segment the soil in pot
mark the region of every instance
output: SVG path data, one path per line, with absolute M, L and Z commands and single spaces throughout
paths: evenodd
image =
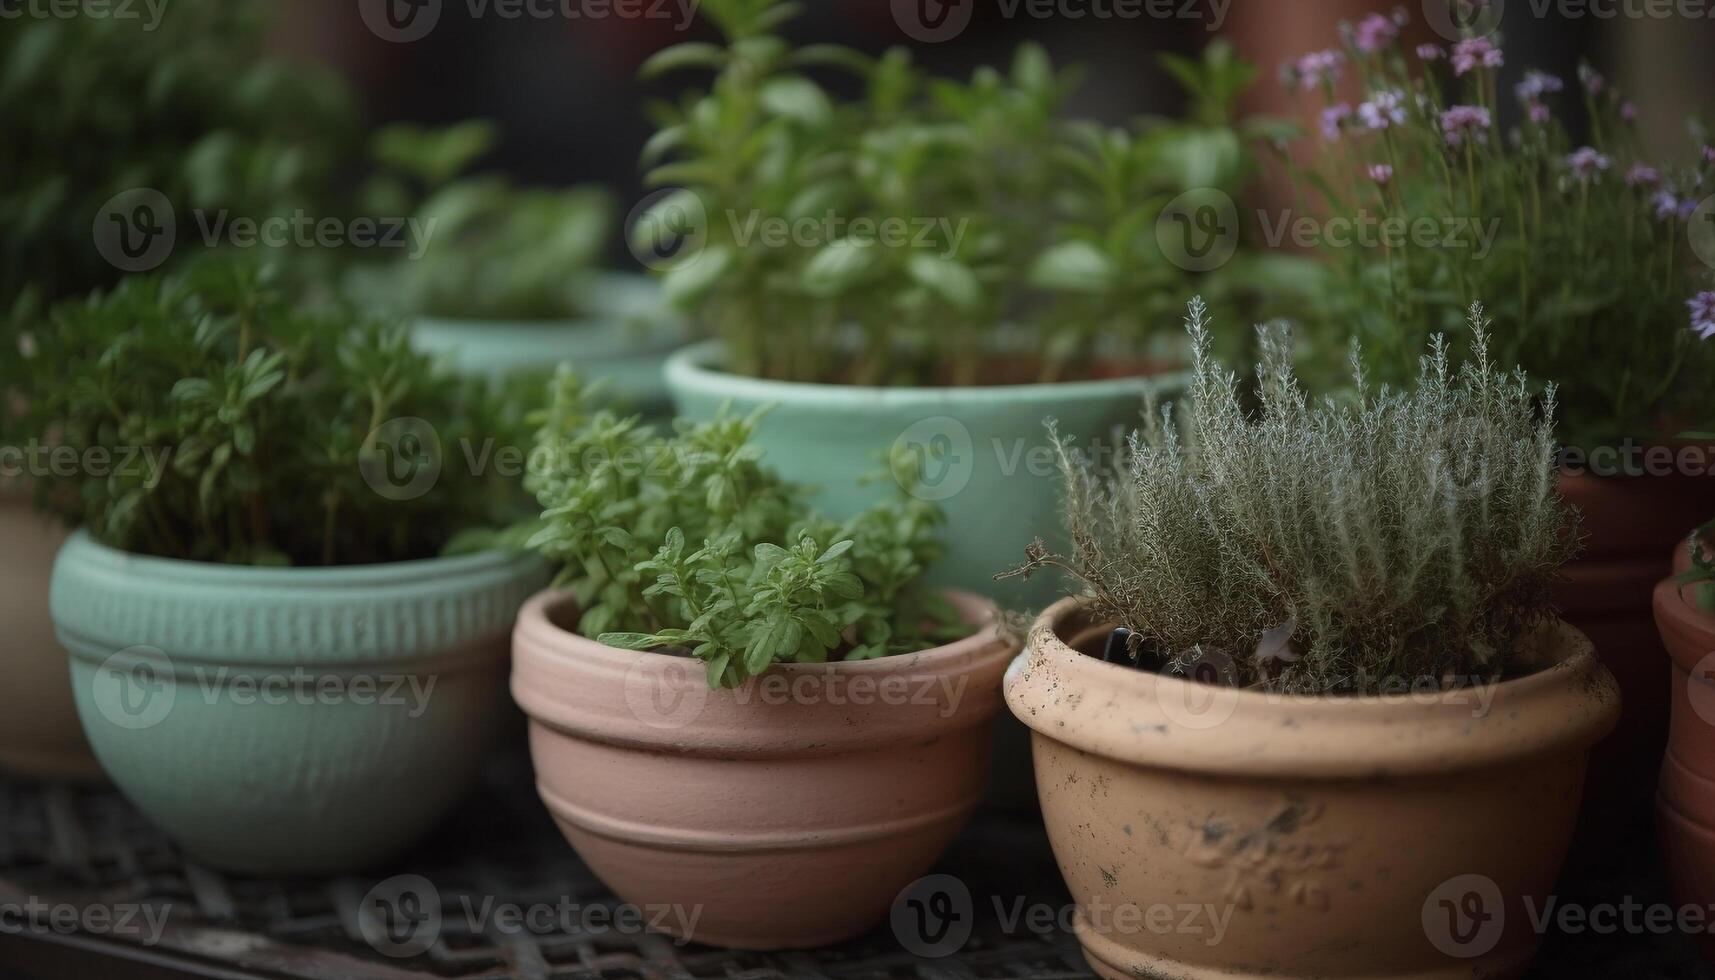
M 1703 907 L 1715 906 L 1715 615 L 1698 608 L 1675 581 L 1659 582 L 1653 597 L 1656 621 L 1671 662 L 1672 690 L 1670 736 L 1661 767 L 1656 807 L 1660 841 L 1669 880 L 1678 903 Z M 1700 936 L 1706 957 L 1715 960 L 1715 937 Z M 1684 568 L 1685 548 L 1680 548 L 1678 566 Z
M 1104 977 L 1371 977 L 1454 978 L 1518 976 L 1537 944 L 1524 898 L 1543 899 L 1553 886 L 1573 828 L 1589 747 L 1612 727 L 1620 708 L 1614 682 L 1577 631 L 1555 622 L 1532 640 L 1550 666 L 1503 683 L 1454 691 L 1366 697 L 1279 696 L 1201 684 L 1106 662 L 1077 648 L 1098 652 L 1109 625 L 1089 623 L 1071 599 L 1045 612 L 1006 678 L 1007 704 L 1034 732 L 1037 782 L 1053 849 L 1078 908 L 1078 934 L 1093 967 Z
M 973 812 L 984 791 L 992 720 L 1001 708 L 1000 677 L 1018 647 L 1000 636 L 992 604 L 969 594 L 950 595 L 975 632 L 966 639 L 920 653 L 824 665 L 782 664 L 737 690 L 708 690 L 703 664 L 691 658 L 613 649 L 576 635 L 577 605 L 566 593 L 544 592 L 525 605 L 514 638 L 513 696 L 530 718 L 532 753 L 542 800 L 580 857 L 627 903 L 662 913 L 658 924 L 675 935 L 706 944 L 747 949 L 808 948 L 859 935 L 884 919 L 899 891 L 929 868 Z
M 469 788 L 504 710 L 507 639 L 519 604 L 546 581 L 547 571 L 536 556 L 493 552 L 462 557 L 336 568 L 251 568 L 142 557 L 106 548 L 80 532 L 69 539 L 55 565 L 51 604 L 58 634 L 71 658 L 72 687 L 84 731 L 108 775 L 133 804 L 199 861 L 227 872 L 303 875 L 354 872 L 382 863 L 422 837 Z

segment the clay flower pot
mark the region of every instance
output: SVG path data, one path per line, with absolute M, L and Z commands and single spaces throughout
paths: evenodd
M 1672 691 L 1670 737 L 1661 770 L 1657 806 L 1659 833 L 1670 883 L 1679 902 L 1707 907 L 1715 902 L 1715 617 L 1694 605 L 1671 578 L 1658 584 L 1654 593 L 1654 615 L 1671 661 Z M 1715 938 L 1703 936 L 1705 953 L 1715 959 Z M 1682 546 L 1676 568 L 1687 568 L 1686 551 Z
M 664 924 L 691 922 L 682 937 L 727 948 L 766 949 L 815 947 L 851 938 L 882 921 L 900 890 L 927 870 L 968 819 L 984 791 L 992 720 L 1001 708 L 1001 674 L 1017 649 L 998 634 L 993 605 L 969 594 L 949 594 L 975 632 L 964 640 L 919 653 L 851 663 L 780 665 L 742 689 L 709 691 L 702 663 L 689 658 L 614 649 L 576 635 L 577 603 L 566 593 L 545 592 L 525 603 L 514 637 L 513 696 L 530 718 L 530 741 L 540 796 L 581 859 L 624 901 L 648 909 L 675 908 Z
M 1581 511 L 1585 553 L 1568 565 L 1554 601 L 1568 623 L 1586 634 L 1620 686 L 1625 707 L 1619 726 L 1594 750 L 1577 859 L 1610 860 L 1634 853 L 1648 861 L 1648 850 L 1611 848 L 1607 843 L 1620 836 L 1646 838 L 1657 770 L 1667 740 L 1669 693 L 1668 663 L 1650 610 L 1657 583 L 1667 574 L 1670 552 L 1690 528 L 1706 520 L 1715 488 L 1715 478 L 1681 475 L 1610 477 L 1581 474 L 1563 476 L 1559 485 L 1563 498 Z
M 563 361 L 571 363 L 585 380 L 602 383 L 602 394 L 615 400 L 623 410 L 664 415 L 669 409 L 664 367 L 667 356 L 686 341 L 683 320 L 667 311 L 657 282 L 642 276 L 608 274 L 592 276 L 587 296 L 591 312 L 585 317 L 556 320 L 490 320 L 420 317 L 412 325 L 412 343 L 421 350 L 447 358 L 456 371 L 499 380 L 523 371 L 551 368 Z
M 72 686 L 84 731 L 108 775 L 133 804 L 198 860 L 225 871 L 262 874 L 327 874 L 362 870 L 394 856 L 426 834 L 470 786 L 505 706 L 508 635 L 519 605 L 548 578 L 536 556 L 493 552 L 454 558 L 335 568 L 252 568 L 143 557 L 107 548 L 79 531 L 64 546 L 54 569 L 51 613 L 70 658 Z
M 1552 887 L 1572 833 L 1589 747 L 1612 727 L 1620 709 L 1614 682 L 1578 631 L 1556 622 L 1537 637 L 1534 647 L 1550 667 L 1485 689 L 1354 698 L 1284 696 L 1208 686 L 1102 662 L 1074 647 L 1099 650 L 1109 626 L 1087 622 L 1077 600 L 1065 600 L 1045 612 L 1006 677 L 1007 704 L 1034 730 L 1037 781 L 1053 849 L 1078 908 L 1078 936 L 1096 972 L 1108 978 L 1412 977 L 1416 980 L 1514 976 L 1523 971 L 1537 942 L 1523 898 L 1542 900 Z M 1145 928 L 1151 921 L 1185 928 Z
M 0 561 L 0 623 L 5 627 L 5 681 L 0 684 L 0 767 L 20 776 L 59 780 L 92 781 L 100 779 L 100 769 L 84 737 L 78 719 L 64 652 L 55 638 L 49 611 L 49 585 L 54 559 L 67 533 L 57 522 L 36 513 L 25 490 L 0 486 L 0 542 L 4 542 L 4 559 Z

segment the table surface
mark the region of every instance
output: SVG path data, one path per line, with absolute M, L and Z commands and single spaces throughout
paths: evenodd
M 770 980 L 775 977 L 838 980 L 986 980 L 990 978 L 1082 978 L 1090 976 L 1072 935 L 1044 919 L 1010 921 L 1017 910 L 1045 907 L 1056 921 L 1069 904 L 1038 818 L 985 810 L 947 853 L 933 873 L 953 876 L 970 892 L 971 938 L 935 959 L 913 954 L 888 923 L 855 942 L 815 951 L 776 954 L 738 953 L 676 943 L 662 934 L 610 928 L 572 916 L 507 928 L 484 908 L 612 909 L 617 903 L 560 837 L 531 792 L 528 761 L 515 753 L 496 756 L 479 787 L 436 836 L 395 867 L 365 876 L 312 880 L 232 878 L 188 862 L 115 791 L 0 780 L 0 904 L 34 899 L 63 908 L 149 910 L 166 923 L 159 943 L 143 944 L 144 927 L 134 924 L 124 939 L 72 927 L 0 932 L 0 976 L 10 980 L 153 980 L 184 976 L 308 980 L 404 980 L 429 977 L 465 980 Z M 1549 933 L 1530 975 L 1543 980 L 1586 977 L 1715 980 L 1684 935 Z M 358 911 L 373 888 L 403 873 L 426 878 L 445 913 L 433 933 L 400 932 L 426 948 L 414 955 L 388 956 L 367 941 Z M 1666 902 L 1655 860 L 1635 860 L 1654 847 L 1635 840 L 1621 869 L 1561 883 L 1563 899 L 1576 902 Z

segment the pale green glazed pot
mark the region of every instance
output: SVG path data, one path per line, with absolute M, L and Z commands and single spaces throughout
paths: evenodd
M 556 368 L 561 362 L 570 363 L 587 382 L 601 382 L 603 393 L 622 409 L 654 415 L 664 413 L 669 404 L 662 369 L 667 356 L 686 341 L 683 320 L 668 309 L 654 280 L 640 276 L 611 274 L 594 277 L 587 293 L 591 312 L 588 317 L 560 320 L 490 320 L 419 317 L 412 326 L 412 342 L 419 350 L 441 357 L 458 372 L 501 380 L 524 371 Z
M 668 359 L 667 381 L 679 414 L 699 421 L 714 417 L 725 404 L 739 414 L 772 404 L 756 435 L 767 464 L 792 481 L 815 486 L 814 504 L 826 515 L 841 520 L 901 489 L 885 474 L 885 458 L 894 446 L 920 453 L 918 496 L 939 502 L 947 511 L 946 555 L 929 576 L 931 584 L 983 594 L 1012 609 L 1038 609 L 1067 594 L 1064 580 L 1045 572 L 1027 582 L 995 582 L 994 575 L 1024 562 L 1026 547 L 1038 536 L 1054 546 L 1065 543 L 1059 508 L 1061 480 L 1043 422 L 1048 416 L 1058 420 L 1060 432 L 1087 448 L 1097 441 L 1111 463 L 1117 434 L 1138 427 L 1147 392 L 1170 393 L 1182 379 L 1177 375 L 1042 384 L 956 388 L 904 388 L 809 384 L 754 379 L 719 371 L 723 348 L 711 341 L 684 349 Z
M 158 559 L 119 552 L 78 531 L 61 550 L 52 575 L 51 610 L 59 638 L 70 654 L 72 686 L 82 726 L 104 770 L 134 804 L 198 860 L 225 871 L 264 874 L 324 874 L 358 871 L 389 859 L 424 836 L 471 785 L 504 709 L 509 635 L 520 604 L 547 581 L 548 571 L 534 555 L 491 552 L 463 557 L 328 569 L 264 569 Z

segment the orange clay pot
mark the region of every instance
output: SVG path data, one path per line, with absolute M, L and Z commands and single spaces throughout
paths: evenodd
M 1623 694 L 1625 710 L 1617 729 L 1594 749 L 1575 862 L 1650 861 L 1648 848 L 1615 849 L 1606 843 L 1620 837 L 1646 839 L 1658 766 L 1667 742 L 1669 693 L 1668 665 L 1651 611 L 1651 595 L 1668 570 L 1668 555 L 1690 528 L 1707 520 L 1715 498 L 1715 478 L 1687 476 L 1604 477 L 1567 474 L 1560 481 L 1561 496 L 1581 512 L 1585 552 L 1567 567 L 1555 599 L 1562 616 L 1589 637 L 1599 657 L 1613 674 Z
M 1671 579 L 1658 583 L 1654 593 L 1654 616 L 1671 661 L 1672 693 L 1670 737 L 1661 769 L 1657 806 L 1659 835 L 1672 891 L 1679 902 L 1707 907 L 1715 903 L 1715 616 L 1698 609 Z M 1715 960 L 1715 937 L 1702 936 L 1705 955 Z M 1676 571 L 1688 567 L 1687 551 L 1682 545 L 1675 563 Z
M 1105 978 L 1436 978 L 1509 977 L 1521 974 L 1537 945 L 1523 897 L 1542 899 L 1553 885 L 1572 831 L 1589 747 L 1612 728 L 1620 708 L 1615 684 L 1578 631 L 1555 621 L 1530 642 L 1545 665 L 1537 672 L 1480 690 L 1361 698 L 1282 696 L 1199 684 L 1105 663 L 1074 648 L 1098 649 L 1108 626 L 1088 623 L 1077 600 L 1064 600 L 1043 614 L 1005 680 L 1008 705 L 1033 730 L 1036 775 L 1053 851 L 1078 908 L 1077 931 L 1091 965 Z
M 975 633 L 963 640 L 925 652 L 851 663 L 779 665 L 741 690 L 709 691 L 703 665 L 694 659 L 613 649 L 571 632 L 579 613 L 570 595 L 546 591 L 524 605 L 514 636 L 513 695 L 530 719 L 530 741 L 540 796 L 581 858 L 622 900 L 652 912 L 666 931 L 704 944 L 747 949 L 803 948 L 829 944 L 860 934 L 884 919 L 899 892 L 928 869 L 965 823 L 984 793 L 993 720 L 1001 708 L 1000 678 L 1018 646 L 1001 639 L 992 603 L 966 593 L 948 594 Z

